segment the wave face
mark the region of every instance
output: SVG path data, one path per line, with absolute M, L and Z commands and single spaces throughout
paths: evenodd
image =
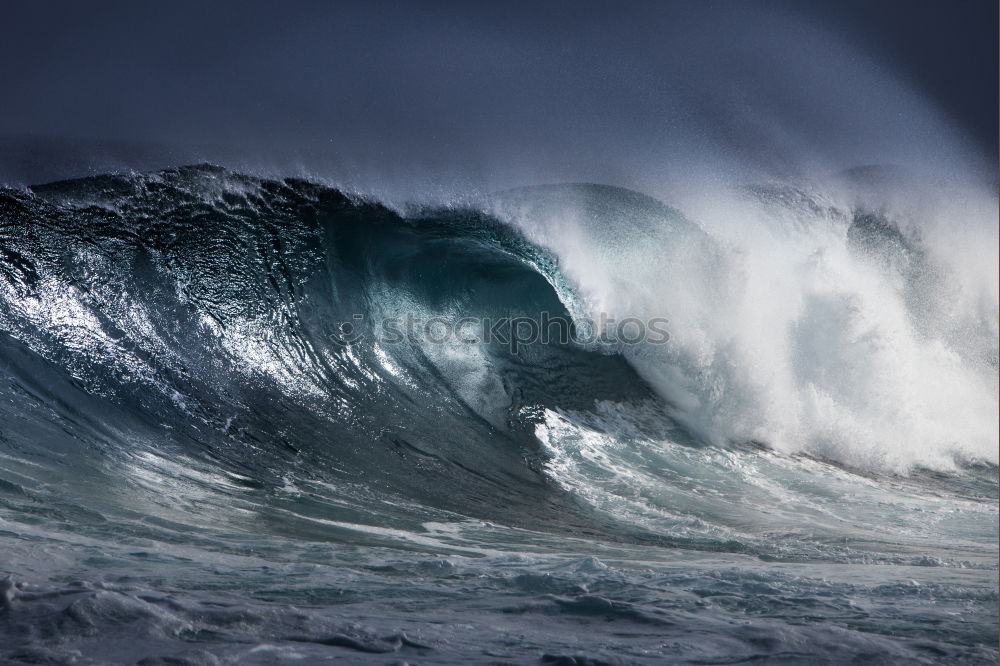
M 440 663 L 538 660 L 573 663 L 829 658 L 996 661 L 997 315 L 995 199 L 934 199 L 895 178 L 867 191 L 883 172 L 851 171 L 824 188 L 756 187 L 686 202 L 686 214 L 636 192 L 592 184 L 517 189 L 466 203 L 398 210 L 300 179 L 268 180 L 201 165 L 134 176 L 101 176 L 0 193 L 0 535 L 9 559 L 0 619 L 5 660 L 64 660 L 81 653 L 117 663 L 181 655 L 191 663 L 275 663 L 340 657 L 383 664 L 387 652 Z M 379 324 L 407 314 L 425 320 L 540 318 L 544 314 L 575 331 L 605 316 L 669 320 L 668 342 L 529 341 L 516 350 L 499 340 L 385 340 Z M 617 632 L 590 626 L 614 619 Z

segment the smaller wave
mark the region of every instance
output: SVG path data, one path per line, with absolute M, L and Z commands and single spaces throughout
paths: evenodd
M 547 410 L 538 418 L 535 433 L 549 454 L 545 470 L 559 485 L 618 523 L 636 526 L 645 532 L 668 535 L 684 548 L 752 554 L 767 561 L 811 561 L 995 569 L 992 535 L 982 533 L 980 520 L 996 518 L 997 467 L 959 470 L 948 475 L 923 473 L 902 477 L 875 476 L 803 455 L 788 456 L 752 446 L 730 447 L 697 446 L 654 405 L 626 405 L 604 400 L 591 411 Z M 845 525 L 850 525 L 850 540 L 843 537 Z M 934 504 L 926 502 L 929 492 L 936 496 Z

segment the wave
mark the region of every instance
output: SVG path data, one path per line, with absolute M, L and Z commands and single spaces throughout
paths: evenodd
M 273 181 L 242 176 L 213 167 L 192 167 L 143 176 L 106 176 L 58 183 L 0 195 L 4 256 L 0 284 L 0 341 L 12 380 L 6 411 L 13 424 L 6 437 L 31 443 L 31 457 L 49 462 L 76 451 L 81 443 L 107 452 L 110 473 L 197 476 L 197 470 L 225 471 L 225 482 L 281 487 L 290 479 L 319 481 L 359 489 L 384 488 L 409 502 L 514 523 L 550 523 L 594 530 L 593 522 L 553 489 L 542 471 L 541 451 L 529 427 L 518 419 L 522 406 L 585 408 L 597 399 L 644 400 L 653 396 L 624 359 L 568 345 L 526 345 L 513 354 L 501 344 L 342 344 L 340 325 L 363 314 L 365 327 L 397 314 L 488 316 L 568 316 L 550 283 L 554 266 L 550 255 L 495 219 L 473 210 L 434 210 L 404 217 L 376 203 L 352 199 L 335 190 L 297 180 Z M 16 418 L 31 413 L 32 402 L 45 406 L 35 419 Z
M 836 476 L 853 493 L 868 475 L 931 469 L 951 473 L 950 494 L 995 495 L 997 416 L 996 289 L 980 266 L 964 267 L 945 241 L 980 242 L 983 227 L 908 226 L 899 209 L 787 186 L 750 188 L 693 206 L 693 218 L 642 194 L 600 185 L 558 185 L 506 191 L 481 200 L 401 211 L 309 181 L 251 177 L 207 165 L 140 175 L 108 175 L 0 192 L 0 348 L 8 380 L 2 388 L 3 436 L 15 485 L 55 483 L 68 464 L 88 468 L 69 481 L 91 509 L 137 505 L 166 521 L 245 520 L 238 501 L 248 489 L 271 510 L 266 528 L 278 534 L 314 536 L 361 523 L 387 529 L 416 525 L 441 512 L 577 535 L 784 557 L 788 548 L 756 536 L 758 518 L 737 508 L 751 495 L 755 506 L 807 499 L 810 476 Z M 529 342 L 515 352 L 499 341 L 389 344 L 378 337 L 378 323 L 408 314 L 430 319 L 539 317 L 544 312 L 574 328 L 600 316 L 669 319 L 669 343 Z M 817 515 L 791 512 L 780 520 L 818 531 Z M 966 246 L 961 252 L 996 264 L 995 253 Z M 689 485 L 712 487 L 714 507 Z M 357 342 L 345 345 L 343 323 L 350 322 Z M 857 557 L 825 545 L 824 556 Z

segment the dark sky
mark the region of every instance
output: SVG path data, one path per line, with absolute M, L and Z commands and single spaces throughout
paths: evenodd
M 998 16 L 998 3 L 994 0 L 911 0 L 891 2 L 874 0 L 838 0 L 834 2 L 798 3 L 817 19 L 842 30 L 846 38 L 862 48 L 869 48 L 939 104 L 982 145 L 994 150 L 997 144 Z
M 997 140 L 997 4 L 995 0 L 774 0 L 692 0 L 653 2 L 198 2 L 41 2 L 4 2 L 3 93 L 0 97 L 0 180 L 24 180 L 50 173 L 38 165 L 60 152 L 55 142 L 36 143 L 47 136 L 116 142 L 74 144 L 76 152 L 116 152 L 125 166 L 139 154 L 160 153 L 168 161 L 206 159 L 305 171 L 343 180 L 415 179 L 427 184 L 461 180 L 489 185 L 536 180 L 586 179 L 638 186 L 694 169 L 740 168 L 773 174 L 812 168 L 837 169 L 870 162 L 920 163 L 953 169 L 957 159 L 995 165 Z

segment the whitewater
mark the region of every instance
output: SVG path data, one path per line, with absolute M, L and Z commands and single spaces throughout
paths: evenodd
M 814 179 L 748 181 L 688 191 L 669 202 L 608 184 L 563 183 L 439 197 L 438 201 L 391 202 L 308 179 L 245 173 L 205 164 L 144 173 L 109 174 L 0 191 L 0 574 L 0 660 L 7 663 L 276 664 L 327 663 L 464 664 L 995 663 L 998 656 L 998 240 L 996 191 L 973 183 L 940 183 L 900 169 L 864 166 Z M 665 320 L 668 340 L 528 342 L 515 351 L 496 340 L 386 340 L 376 335 L 379 322 L 409 314 L 428 320 L 539 318 L 544 312 L 577 327 L 608 319 Z

